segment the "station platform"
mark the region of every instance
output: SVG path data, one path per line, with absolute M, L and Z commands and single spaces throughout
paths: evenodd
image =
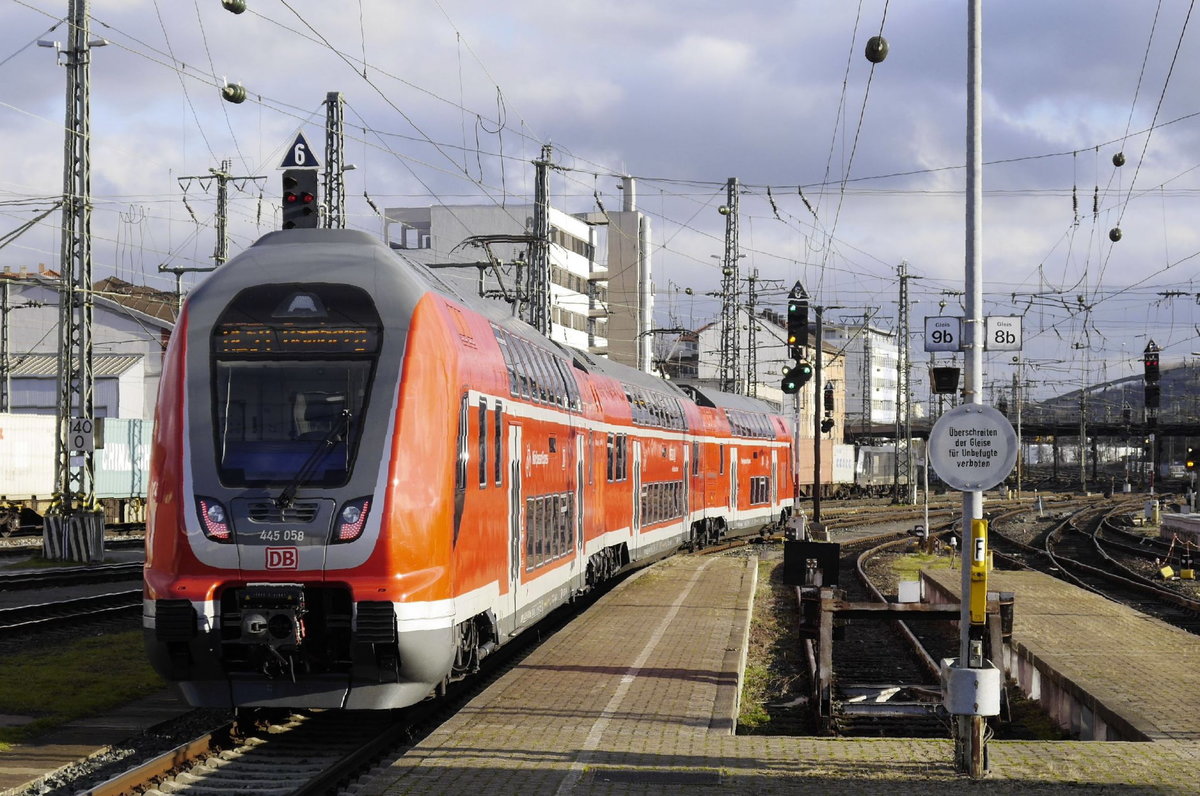
M 676 556 L 626 580 L 513 668 L 431 735 L 354 787 L 356 796 L 390 796 L 394 794 L 675 794 L 683 790 L 697 794 L 884 793 L 960 794 L 965 786 L 975 792 L 1025 794 L 1090 793 L 1196 793 L 1200 741 L 1163 739 L 1160 743 L 1042 742 L 990 742 L 991 775 L 985 781 L 971 782 L 955 772 L 951 739 L 832 739 L 805 737 L 735 735 L 735 719 L 759 564 L 754 558 Z
M 1039 701 L 1060 724 L 1084 740 L 1200 741 L 1200 637 L 1093 593 L 1039 572 L 994 571 L 988 575 L 988 590 L 1015 593 L 1012 640 L 1005 645 L 1005 669 L 1028 696 Z M 961 586 L 961 570 L 924 570 L 926 602 L 958 602 Z

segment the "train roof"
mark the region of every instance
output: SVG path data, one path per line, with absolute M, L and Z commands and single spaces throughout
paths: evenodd
M 684 382 L 678 385 L 683 392 L 692 400 L 699 405 L 730 410 L 770 414 L 779 413 L 771 405 L 759 399 L 749 396 L 729 393 L 696 384 Z
M 280 244 L 331 245 L 338 246 L 357 245 L 385 252 L 406 268 L 408 275 L 431 291 L 448 297 L 467 306 L 500 327 L 532 343 L 565 357 L 581 370 L 608 376 L 623 383 L 669 394 L 713 408 L 771 414 L 776 412 L 769 404 L 752 397 L 728 393 L 694 384 L 668 381 L 621 363 L 552 341 L 515 315 L 511 306 L 475 295 L 463 281 L 445 277 L 436 270 L 409 258 L 385 245 L 375 236 L 358 230 L 336 229 L 305 229 L 271 232 L 256 241 L 249 249 Z

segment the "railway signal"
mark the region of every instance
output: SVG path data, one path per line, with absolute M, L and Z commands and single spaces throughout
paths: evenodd
M 283 174 L 283 229 L 306 228 L 316 228 L 319 224 L 316 204 L 317 186 L 317 175 L 314 169 L 286 169 Z
M 798 281 L 789 294 L 788 301 L 787 324 L 787 342 L 789 354 L 794 360 L 801 361 L 804 355 L 804 350 L 808 344 L 808 318 L 809 302 L 808 295 Z
M 1185 467 L 1188 472 L 1193 472 L 1196 470 L 1197 462 L 1196 448 L 1188 447 L 1185 460 Z
M 813 365 L 806 360 L 800 359 L 789 365 L 785 365 L 783 369 L 783 378 L 781 382 L 781 389 L 784 394 L 795 394 L 799 392 L 800 388 L 813 377 Z
M 1152 339 L 1147 345 L 1144 351 L 1143 357 L 1144 371 L 1144 381 L 1149 384 L 1158 382 L 1160 373 L 1159 368 L 1159 348 Z

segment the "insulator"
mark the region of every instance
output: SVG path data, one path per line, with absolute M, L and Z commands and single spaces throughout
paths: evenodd
M 234 104 L 239 104 L 245 101 L 247 97 L 247 92 L 244 86 L 237 84 L 226 84 L 222 89 L 222 97 L 227 101 Z
M 222 0 L 222 4 L 225 9 L 235 14 L 241 14 L 246 10 L 247 6 L 245 0 Z
M 1108 236 L 1111 242 L 1117 242 L 1121 239 L 1122 235 L 1121 229 L 1119 227 L 1115 227 L 1110 230 Z
M 865 55 L 868 61 L 875 64 L 882 62 L 888 56 L 889 46 L 887 40 L 881 36 L 873 36 L 868 40 L 865 51 Z
M 1114 154 L 1112 158 L 1113 165 L 1116 167 L 1120 167 L 1124 165 L 1126 161 L 1123 152 L 1119 152 Z

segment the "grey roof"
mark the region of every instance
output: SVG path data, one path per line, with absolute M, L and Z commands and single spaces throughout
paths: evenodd
M 10 373 L 11 377 L 55 377 L 58 373 L 58 355 L 51 353 L 33 353 L 12 357 L 12 367 Z M 94 354 L 92 366 L 94 377 L 109 377 L 120 376 L 138 364 L 143 358 L 143 354 Z

